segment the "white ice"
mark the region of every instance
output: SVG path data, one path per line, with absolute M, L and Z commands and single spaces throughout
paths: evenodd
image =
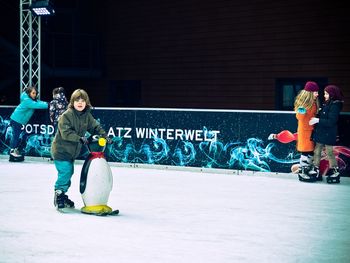
M 53 164 L 39 158 L 29 159 L 22 163 L 9 163 L 6 156 L 0 156 L 0 263 L 102 262 L 155 263 L 256 262 L 273 262 L 286 263 L 290 262 L 311 263 L 329 262 L 346 263 L 350 262 L 350 178 L 342 178 L 340 185 L 329 185 L 325 182 L 311 183 L 300 183 L 294 175 L 275 175 L 264 173 L 240 175 L 217 173 L 206 173 L 170 170 L 121 167 L 111 164 L 114 177 L 114 186 L 109 201 L 110 206 L 121 211 L 118 217 L 101 217 L 82 214 L 62 214 L 57 212 L 53 206 L 53 187 L 56 177 L 56 171 Z M 71 188 L 68 193 L 79 208 L 83 205 L 79 190 L 79 177 L 82 164 L 77 161 Z

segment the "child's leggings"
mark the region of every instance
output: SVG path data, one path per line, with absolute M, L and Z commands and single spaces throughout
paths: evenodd
M 68 161 L 54 160 L 54 163 L 56 168 L 58 172 L 58 177 L 55 184 L 55 190 L 61 190 L 65 193 L 67 192 L 71 184 L 71 178 L 74 173 L 74 162 L 72 161 Z
M 314 162 L 313 162 L 315 166 L 319 167 L 321 159 L 322 151 L 325 146 L 325 151 L 329 160 L 330 168 L 335 167 L 337 167 L 337 162 L 333 152 L 333 147 L 332 145 L 328 145 L 317 143 L 316 144 L 314 151 Z

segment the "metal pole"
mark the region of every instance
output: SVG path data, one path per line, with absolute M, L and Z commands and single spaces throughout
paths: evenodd
M 20 67 L 20 95 L 24 87 L 32 86 L 36 86 L 38 90 L 40 96 L 41 85 L 40 81 L 41 77 L 41 64 L 40 66 L 41 58 L 40 50 L 41 36 L 41 20 L 39 16 L 33 16 L 29 8 L 32 3 L 32 0 L 20 0 Z

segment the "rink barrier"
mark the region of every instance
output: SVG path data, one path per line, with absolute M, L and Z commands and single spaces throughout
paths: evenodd
M 226 110 L 185 109 L 145 108 L 94 108 L 92 113 L 113 140 L 113 144 L 108 146 L 106 153 L 107 160 L 111 162 L 140 165 L 158 165 L 166 167 L 210 169 L 223 169 L 241 171 L 289 173 L 292 166 L 298 163 L 300 154 L 296 151 L 295 144 L 297 123 L 294 112 L 288 111 Z M 44 110 L 37 110 L 30 122 L 24 128 L 27 137 L 22 146 L 26 156 L 33 156 L 50 157 L 51 142 L 53 137 L 53 128 L 49 121 L 48 112 Z M 342 165 L 342 176 L 349 176 L 350 144 L 347 134 L 350 134 L 350 113 L 342 113 L 339 122 L 339 140 L 336 150 L 337 157 Z M 8 154 L 11 132 L 9 128 L 9 118 L 15 106 L 0 106 L 0 154 Z M 268 140 L 269 135 L 273 133 L 281 135 L 275 140 Z M 84 149 L 81 156 L 82 160 L 88 155 Z

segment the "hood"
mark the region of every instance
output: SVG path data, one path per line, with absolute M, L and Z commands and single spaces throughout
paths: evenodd
M 61 92 L 62 93 L 55 94 L 53 97 L 54 99 L 59 101 L 60 102 L 67 102 L 67 100 L 65 94 Z

